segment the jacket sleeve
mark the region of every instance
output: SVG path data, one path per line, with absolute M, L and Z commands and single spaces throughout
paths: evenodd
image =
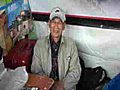
M 65 90 L 74 90 L 76 88 L 76 84 L 77 84 L 80 78 L 81 72 L 81 68 L 79 60 L 77 48 L 75 44 L 75 43 L 74 41 L 72 46 L 71 53 L 71 58 L 69 66 L 69 69 L 67 74 L 65 78 L 63 79 Z
M 42 67 L 41 58 L 40 54 L 40 50 L 39 43 L 37 42 L 34 48 L 33 58 L 32 59 L 31 72 L 34 73 L 42 75 L 44 74 Z

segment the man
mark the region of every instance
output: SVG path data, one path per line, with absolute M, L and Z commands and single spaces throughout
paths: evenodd
M 57 7 L 52 10 L 50 15 L 50 19 L 48 23 L 50 30 L 50 35 L 45 37 L 44 39 L 40 40 L 38 40 L 34 48 L 34 52 L 33 59 L 32 63 L 31 70 L 33 73 L 37 73 L 41 75 L 46 75 L 55 80 L 55 83 L 52 89 L 53 90 L 75 90 L 76 86 L 77 82 L 78 83 L 81 73 L 81 69 L 79 61 L 77 48 L 75 44 L 72 40 L 68 38 L 63 36 L 62 34 L 65 28 L 65 20 L 66 20 L 64 12 L 59 8 Z

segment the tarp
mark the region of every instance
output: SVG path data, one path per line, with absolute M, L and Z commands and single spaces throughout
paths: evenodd
M 58 6 L 62 8 L 67 14 L 79 15 L 86 16 L 104 17 L 115 18 L 120 18 L 120 0 L 29 0 L 30 2 L 32 11 L 37 12 L 48 12 L 54 7 Z

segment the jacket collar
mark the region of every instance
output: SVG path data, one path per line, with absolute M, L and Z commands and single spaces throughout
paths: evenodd
M 50 35 L 48 35 L 47 38 L 47 42 L 50 46 Z M 61 44 L 65 44 L 64 43 L 65 39 L 64 41 L 64 36 L 61 36 Z

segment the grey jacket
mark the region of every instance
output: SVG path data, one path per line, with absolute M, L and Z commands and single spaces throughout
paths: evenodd
M 64 81 L 64 84 L 65 90 L 75 90 L 76 86 L 76 85 L 78 82 L 80 78 L 81 73 L 81 69 L 79 61 L 78 52 L 76 47 L 75 42 L 72 42 L 74 41 L 69 38 L 63 37 L 62 36 L 61 41 L 58 53 L 58 63 L 59 79 Z M 34 53 L 32 63 L 31 70 L 34 74 L 35 73 L 42 75 L 46 75 L 49 76 L 51 71 L 52 66 L 51 61 L 51 48 L 50 43 L 49 36 L 46 36 L 44 39 L 40 40 L 38 40 L 34 48 Z

